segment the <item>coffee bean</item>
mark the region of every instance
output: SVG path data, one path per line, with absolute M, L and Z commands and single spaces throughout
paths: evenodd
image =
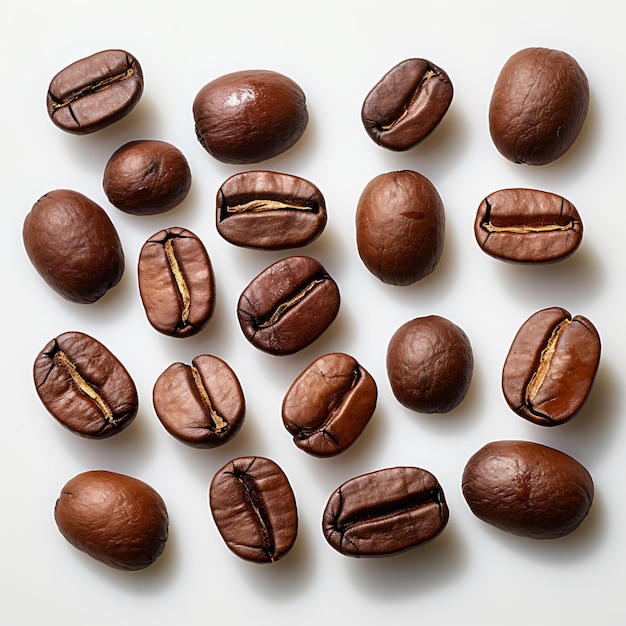
M 462 475 L 462 491 L 470 510 L 481 520 L 502 530 L 517 535 L 537 539 L 549 539 L 562 537 L 574 531 L 588 514 L 593 501 L 594 487 L 590 474 L 578 461 L 564 453 L 541 444 L 524 441 L 497 441 L 489 443 L 479 450 L 468 460 Z
M 377 400 L 377 386 L 371 375 L 351 356 L 341 353 L 330 353 L 318 358 L 303 371 L 292 384 L 284 397 L 282 405 L 282 419 L 296 446 L 314 456 L 327 457 L 338 454 L 348 448 L 359 436 L 369 421 L 375 409 Z
M 582 316 L 572 317 L 568 311 L 559 307 L 552 307 L 537 312 L 524 322 L 513 341 L 502 370 L 502 387 L 507 404 L 515 413 L 534 423 L 545 426 L 555 426 L 567 422 L 578 413 L 588 396 L 595 378 L 600 359 L 601 341 L 597 330 L 589 320 Z
M 292 256 L 281 260 L 271 265 L 254 278 L 241 294 L 237 310 L 238 319 L 244 336 L 258 349 L 279 356 L 292 354 L 306 347 L 318 338 L 334 320 L 339 310 L 340 297 L 337 285 L 318 261 L 306 256 Z
M 143 92 L 144 84 L 142 69 L 137 60 L 127 52 L 122 50 L 106 50 L 79 60 L 60 71 L 51 81 L 47 96 L 47 108 L 48 114 L 55 125 L 65 131 L 80 135 L 95 132 L 123 118 L 136 106 Z
M 66 332 L 49 341 L 35 359 L 33 371 L 35 387 L 42 402 L 51 415 L 72 432 L 85 438 L 101 439 L 109 437 L 125 429 L 135 418 L 138 408 L 138 396 L 134 382 L 121 362 L 102 344 L 92 337 L 80 332 Z
M 144 308 L 150 324 L 158 331 L 169 336 L 183 338 L 197 334 L 205 327 L 213 313 L 215 300 L 215 287 L 211 261 L 202 241 L 193 233 L 185 228 L 174 227 L 160 231 L 148 239 L 141 249 L 138 265 L 139 290 Z
M 327 215 L 324 197 L 316 186 L 309 181 L 293 175 L 267 171 L 248 171 L 233 175 L 224 182 L 217 193 L 216 221 L 218 233 L 225 239 L 234 245 L 251 248 L 274 250 L 293 248 L 306 245 L 317 239 L 326 226 Z
M 220 469 L 212 479 L 209 490 L 209 504 L 217 529 L 230 550 L 242 559 L 260 563 L 276 562 L 287 554 L 295 542 L 298 525 L 298 516 L 295 498 L 290 484 L 282 469 L 272 460 L 258 456 L 236 458 Z
M 345 556 L 360 557 L 375 557 L 392 555 L 428 542 L 438 536 L 444 530 L 449 518 L 449 512 L 441 485 L 432 473 L 416 467 L 391 467 L 352 478 L 344 483 L 332 493 L 324 509 L 322 527 L 325 538 L 332 547 Z

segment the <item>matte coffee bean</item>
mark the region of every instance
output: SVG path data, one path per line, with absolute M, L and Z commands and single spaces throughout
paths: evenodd
M 209 504 L 217 528 L 228 548 L 240 558 L 257 563 L 269 563 L 278 561 L 288 553 L 296 540 L 298 525 L 298 517 L 296 501 L 290 484 L 282 469 L 272 460 L 257 456 L 236 458 L 220 469 L 212 479 L 209 490 Z
M 309 181 L 293 175 L 268 171 L 248 171 L 233 175 L 224 182 L 217 193 L 216 208 L 216 224 L 218 232 L 223 238 L 235 245 L 250 248 L 273 250 L 293 248 L 306 245 L 318 238 L 326 226 L 327 218 L 325 199 L 317 187 Z
M 195 234 L 185 228 L 173 227 L 158 232 L 147 240 L 140 251 L 138 266 L 139 289 L 142 302 L 150 324 L 158 331 L 169 336 L 182 338 L 195 335 L 205 327 L 213 314 L 215 299 L 215 287 L 212 265 L 204 244 Z
M 478 208 L 474 226 L 475 237 L 482 250 L 491 256 L 502 260 L 520 263 L 534 263 L 551 262 L 564 259 L 573 253 L 580 245 L 583 235 L 583 223 L 577 210 L 573 204 L 561 196 L 548 192 L 531 189 L 515 188 L 496 191 L 485 198 Z
M 124 430 L 135 418 L 138 408 L 138 396 L 134 382 L 124 366 L 104 345 L 89 335 L 75 331 L 61 334 L 48 342 L 35 359 L 33 372 L 36 391 L 48 412 L 60 423 L 74 433 L 86 438 L 101 439 L 109 437 Z
M 239 380 L 228 364 L 216 356 L 204 354 L 194 358 L 190 365 L 179 362 L 171 364 L 158 378 L 153 389 L 153 404 L 157 415 L 164 428 L 174 437 L 181 442 L 196 448 L 214 448 L 230 441 L 240 429 L 244 420 L 246 407 L 244 395 Z
M 47 97 L 47 108 L 48 114 L 55 125 L 65 131 L 80 135 L 94 132 L 110 125 L 128 115 L 140 100 L 144 87 L 143 71 L 136 58 L 124 50 L 105 50 L 79 60 L 60 71 L 52 80 L 49 86 Z
M 591 475 L 577 460 L 562 452 L 541 444 L 524 441 L 497 441 L 489 443 L 476 452 L 468 461 L 462 474 L 462 492 L 471 511 L 481 520 L 499 529 L 512 534 L 535 539 L 551 539 L 563 537 L 578 528 L 590 510 L 594 494 L 594 487 Z
M 292 354 L 308 346 L 324 332 L 334 320 L 339 311 L 340 297 L 337 285 L 320 263 L 313 258 L 302 256 L 291 256 L 272 264 L 251 281 L 241 294 L 237 309 L 239 323 L 246 339 L 260 350 L 279 356 Z
M 116 229 L 104 209 L 81 193 L 70 190 L 54 190 L 41 197 L 34 205 L 25 219 L 22 232 L 25 249 L 31 262 L 44 281 L 57 293 L 71 302 L 89 304 L 98 300 L 120 281 L 126 266 L 121 242 Z
M 327 457 L 339 454 L 353 444 L 368 423 L 375 409 L 377 400 L 377 387 L 373 378 L 352 356 L 341 353 L 330 353 L 318 358 L 305 369 L 294 381 L 284 397 L 281 410 L 283 422 L 297 447 L 314 456 Z
M 400 286 L 405 286 L 415 283 L 432 273 L 438 264 L 443 251 L 445 232 L 445 212 L 443 203 L 437 191 L 430 181 L 416 172 L 407 170 L 381 174 L 368 183 L 359 199 L 356 214 L 356 240 L 359 255 L 367 269 L 384 283 Z
M 573 316 L 563 308 L 551 307 L 537 312 L 524 322 L 513 340 L 502 371 L 502 388 L 507 404 L 518 415 L 536 424 L 544 426 L 555 426 L 567 422 L 579 412 L 588 396 L 594 382 L 601 354 L 601 342 L 598 332 L 590 320 L 582 316 Z
M 330 545 L 343 555 L 354 557 L 378 557 L 392 555 L 431 541 L 443 531 L 449 519 L 449 512 L 442 487 L 432 473 L 416 467 L 392 467 L 361 475 L 346 481 L 332 493 L 324 510 L 322 524 L 323 534 Z
M 439 124 L 450 106 L 453 96 L 453 86 L 446 72 L 426 59 L 413 58 L 402 61 L 387 72 L 368 94 L 363 103 L 361 114 L 363 124 L 369 136 L 380 146 L 396 151 L 403 151 L 415 146 L 425 139 Z
M 589 87 L 586 75 L 575 59 L 565 52 L 543 48 L 526 48 L 515 53 L 504 65 L 495 84 L 489 107 L 489 126 L 492 139 L 499 152 L 510 161 L 532 165 L 543 165 L 553 162 L 567 152 L 579 135 L 588 111 L 589 101 Z
M 145 482 L 131 476 L 103 470 L 94 470 L 82 473 L 69 480 L 62 489 L 54 509 L 54 517 L 59 531 L 70 544 L 91 557 L 115 569 L 134 571 L 148 567 L 163 553 L 168 537 L 169 518 L 165 503 L 157 491 Z

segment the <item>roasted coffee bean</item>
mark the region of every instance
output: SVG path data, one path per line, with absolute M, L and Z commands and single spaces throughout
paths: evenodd
M 272 460 L 258 456 L 236 458 L 220 469 L 213 478 L 209 490 L 209 504 L 217 529 L 230 550 L 242 559 L 259 563 L 268 563 L 277 561 L 286 555 L 292 547 L 297 536 L 298 518 L 295 498 L 290 484 L 282 469 Z
M 496 191 L 485 198 L 478 208 L 474 226 L 475 237 L 481 249 L 491 256 L 502 260 L 521 263 L 531 263 L 550 262 L 564 259 L 575 251 L 581 243 L 583 234 L 583 225 L 579 214 L 574 205 L 564 198 L 552 193 L 531 189 L 516 188 Z
M 113 568 L 130 571 L 140 570 L 149 566 L 163 553 L 168 536 L 169 519 L 166 506 L 161 496 L 150 486 L 137 478 L 109 471 L 94 470 L 79 474 L 65 484 L 55 505 L 54 516 L 59 531 L 70 544 L 91 557 Z
M 92 337 L 80 332 L 66 332 L 51 340 L 36 357 L 33 370 L 35 388 L 42 402 L 51 415 L 72 432 L 85 438 L 100 439 L 109 437 L 125 429 L 135 418 L 138 408 L 138 396 L 134 382 L 121 362 L 102 344 Z
M 366 474 L 350 479 L 333 492 L 326 505 L 323 515 L 322 527 L 325 538 L 332 547 L 345 556 L 360 557 L 376 557 L 392 555 L 428 542 L 438 536 L 444 530 L 449 518 L 449 512 L 442 487 L 432 473 L 416 467 L 391 467 Z
M 540 444 L 524 441 L 497 441 L 486 444 L 468 460 L 462 475 L 462 491 L 469 508 L 479 519 L 502 530 L 517 535 L 537 539 L 549 539 L 562 537 L 574 531 L 588 514 L 593 501 L 594 489 L 592 478 L 587 470 L 571 456 L 552 448 Z
M 150 324 L 158 331 L 169 336 L 183 338 L 197 334 L 205 327 L 213 313 L 215 300 L 215 287 L 211 261 L 202 241 L 192 232 L 184 228 L 174 227 L 160 231 L 148 239 L 141 249 L 138 264 L 139 289 L 143 305 Z
M 136 105 L 142 96 L 144 85 L 142 70 L 137 60 L 128 52 L 121 50 L 106 50 L 77 61 L 60 71 L 51 81 L 47 96 L 47 108 L 48 114 L 55 125 L 65 131 L 79 135 L 91 133 L 110 125 L 126 116 Z
M 532 165 L 545 165 L 561 157 L 572 145 L 579 134 L 587 114 L 589 103 L 589 87 L 586 75 L 575 59 L 565 52 L 543 48 L 527 48 L 515 53 L 504 65 L 495 84 L 489 107 L 489 126 L 492 139 L 499 152 L 510 161 Z
M 578 413 L 588 396 L 594 381 L 600 360 L 601 342 L 598 332 L 592 323 L 583 316 L 573 316 L 561 307 L 552 307 L 537 312 L 524 322 L 513 341 L 502 370 L 502 388 L 507 404 L 518 415 L 534 423 L 545 426 L 555 426 L 567 422 Z
M 105 167 L 103 178 L 103 189 L 112 205 L 126 213 L 137 215 L 152 215 L 166 212 L 180 204 L 188 194 L 192 181 L 190 169 L 187 160 L 180 150 L 167 142 L 155 140 L 136 140 L 121 146 L 110 158 Z
M 239 430 L 243 423 L 246 409 L 244 396 L 239 380 L 229 365 L 216 356 L 204 354 L 194 358 L 190 365 L 178 362 L 171 365 L 158 377 L 153 390 L 153 403 L 157 416 L 166 430 L 179 441 L 196 448 L 213 448 L 228 442 Z
M 54 190 L 41 197 L 34 205 L 26 217 L 23 226 L 23 242 L 31 263 L 47 284 L 60 295 L 71 302 L 86 304 L 95 302 L 119 282 L 124 272 L 125 262 L 122 246 L 116 229 L 105 211 L 89 198 L 73 190 Z
M 453 86 L 446 72 L 426 59 L 413 58 L 402 61 L 385 74 L 365 98 L 361 113 L 362 121 L 369 136 L 380 146 L 396 151 L 404 151 L 418 144 L 436 128 L 449 108 L 453 97 Z
M 282 419 L 296 446 L 314 456 L 327 457 L 338 454 L 348 448 L 359 436 L 369 421 L 375 409 L 377 400 L 377 386 L 371 375 L 351 356 L 341 353 L 330 353 L 318 358 L 303 371 L 292 384 L 284 397 L 282 405 Z
M 193 103 L 193 113 L 197 138 L 201 144 L 213 157 L 222 162 L 243 164 L 259 162 L 277 156 L 290 148 L 300 139 L 308 123 L 308 114 L 304 92 L 293 80 L 277 72 L 265 70 L 244 70 L 221 76 L 205 85 L 198 93 Z
M 318 261 L 306 256 L 292 256 L 281 260 L 271 265 L 254 278 L 241 294 L 237 309 L 238 319 L 244 336 L 258 349 L 279 356 L 292 354 L 306 347 L 318 338 L 336 318 L 340 304 L 340 295 L 337 285 Z
M 428 179 L 414 171 L 399 171 L 381 174 L 368 183 L 359 199 L 356 214 L 356 237 L 358 252 L 366 268 L 384 283 L 401 286 L 407 286 L 420 280 L 434 271 L 442 255 L 445 233 L 445 215 L 444 206 L 438 192 Z
M 451 411 L 462 401 L 468 391 L 472 376 L 474 362 L 472 348 L 468 337 L 460 328 L 450 321 L 437 315 L 414 318 L 402 325 L 393 335 L 388 345 L 386 361 L 387 371 L 393 394 L 400 403 L 411 410 L 422 413 L 442 413 Z
M 324 197 L 316 186 L 309 181 L 293 175 L 268 171 L 248 171 L 233 175 L 224 182 L 217 193 L 216 208 L 216 222 L 218 233 L 225 239 L 234 245 L 251 248 L 273 250 L 293 248 L 303 246 L 317 239 L 326 226 L 327 215 Z

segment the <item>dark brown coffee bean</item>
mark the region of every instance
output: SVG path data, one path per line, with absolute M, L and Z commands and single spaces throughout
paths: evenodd
M 333 492 L 325 507 L 322 524 L 323 534 L 330 545 L 342 555 L 356 557 L 376 557 L 392 555 L 428 542 L 438 536 L 444 530 L 449 518 L 449 512 L 441 485 L 430 472 L 416 467 L 392 467 L 369 473 L 350 479 Z
M 213 448 L 228 442 L 240 429 L 244 420 L 246 407 L 244 395 L 238 379 L 227 363 L 215 356 L 204 354 L 193 359 L 191 365 L 178 362 L 171 365 L 158 377 L 153 390 L 153 404 L 157 415 L 166 430 L 179 441 L 196 448 Z
M 287 554 L 294 544 L 297 535 L 298 517 L 295 498 L 288 479 L 280 467 L 270 459 L 259 457 L 241 457 L 233 460 L 220 469 L 213 478 L 209 490 L 210 508 L 217 528 L 229 549 L 242 559 L 260 563 L 275 562 Z
M 204 244 L 195 234 L 184 228 L 174 227 L 160 231 L 151 237 L 143 246 L 139 256 L 138 269 L 139 289 L 143 305 L 150 324 L 161 333 L 175 337 L 187 337 L 197 334 L 205 327 L 213 313 L 215 300 L 215 289 L 212 265 Z
M 80 332 L 66 332 L 51 340 L 36 357 L 33 370 L 35 387 L 42 402 L 51 415 L 67 428 L 76 434 L 87 438 L 100 439 L 109 437 L 125 429 L 135 418 L 138 408 L 138 396 L 134 382 L 121 362 L 102 344 L 90 336 Z
M 103 189 L 112 205 L 124 212 L 136 215 L 152 215 L 166 212 L 180 204 L 188 194 L 192 181 L 190 169 L 187 160 L 180 150 L 167 142 L 154 140 L 139 140 L 130 142 L 120 147 L 111 157 L 105 167 L 103 178 Z
M 306 347 L 318 338 L 334 320 L 339 310 L 340 296 L 337 285 L 318 261 L 304 256 L 292 256 L 272 264 L 251 281 L 240 296 L 237 309 L 238 319 L 244 336 L 256 347 L 268 353 L 280 356 L 292 354 Z
M 401 62 L 386 73 L 365 98 L 361 113 L 362 121 L 369 136 L 381 146 L 396 151 L 406 150 L 418 144 L 436 128 L 449 108 L 453 97 L 453 86 L 445 71 L 425 59 L 413 58 Z
M 71 302 L 86 304 L 95 302 L 120 281 L 125 267 L 124 253 L 117 231 L 107 214 L 99 205 L 80 193 L 70 190 L 53 190 L 39 199 L 25 218 L 23 226 L 23 242 L 31 263 L 47 284 L 60 295 Z
M 137 478 L 109 471 L 95 470 L 82 473 L 69 480 L 62 489 L 54 510 L 55 521 L 60 532 L 70 544 L 91 557 L 113 568 L 130 571 L 143 569 L 149 566 L 163 553 L 168 536 L 169 519 L 166 506 L 161 496 L 150 486 Z
M 524 322 L 513 341 L 502 370 L 502 388 L 507 403 L 514 412 L 533 423 L 545 426 L 554 426 L 567 422 L 578 413 L 588 396 L 595 378 L 599 363 L 601 350 L 601 341 L 595 326 L 584 316 L 573 316 L 567 311 L 559 307 L 552 307 L 537 312 Z
M 232 244 L 244 247 L 271 250 L 294 248 L 306 245 L 317 239 L 326 226 L 327 215 L 324 197 L 316 186 L 309 181 L 293 175 L 268 171 L 248 171 L 233 175 L 224 182 L 217 193 L 216 210 L 216 223 L 219 234 Z
M 594 487 L 590 474 L 578 461 L 558 450 L 535 443 L 523 441 L 497 441 L 485 445 L 468 460 L 462 475 L 462 491 L 469 508 L 479 519 L 502 530 L 516 535 L 538 539 L 549 539 L 562 537 L 574 531 L 588 514 L 593 501 Z
M 502 260 L 521 263 L 531 263 L 550 262 L 564 259 L 575 251 L 581 243 L 583 234 L 583 225 L 577 209 L 567 199 L 552 193 L 531 189 L 516 188 L 496 191 L 485 198 L 478 208 L 474 226 L 475 237 L 482 250 L 491 256 Z
M 377 386 L 371 375 L 351 356 L 341 353 L 330 353 L 318 358 L 299 375 L 287 391 L 282 404 L 282 417 L 285 427 L 293 436 L 294 443 L 301 449 L 315 456 L 326 457 L 338 454 L 348 448 L 359 436 L 369 421 L 375 409 L 377 400 Z
M 210 82 L 199 91 L 193 103 L 193 113 L 197 137 L 203 147 L 217 160 L 228 163 L 255 163 L 277 156 L 290 148 L 300 139 L 308 123 L 308 114 L 304 92 L 293 80 L 277 72 L 264 70 L 244 70 L 224 75 Z
M 575 59 L 565 52 L 543 48 L 527 48 L 515 53 L 504 65 L 495 84 L 489 108 L 489 126 L 492 139 L 499 152 L 510 161 L 532 165 L 545 165 L 561 157 L 573 144 L 583 125 L 589 107 L 589 87 L 586 75 Z
M 143 92 L 144 83 L 142 70 L 137 60 L 127 52 L 122 50 L 106 50 L 77 61 L 60 71 L 51 81 L 47 96 L 47 108 L 49 116 L 55 125 L 65 131 L 75 134 L 88 134 L 99 130 L 123 118 L 136 106 Z
M 436 189 L 428 179 L 414 171 L 399 171 L 381 174 L 368 183 L 360 197 L 356 213 L 356 238 L 359 255 L 367 269 L 384 283 L 402 286 L 413 284 L 433 272 L 440 260 L 443 249 L 445 233 L 445 213 L 442 201 Z

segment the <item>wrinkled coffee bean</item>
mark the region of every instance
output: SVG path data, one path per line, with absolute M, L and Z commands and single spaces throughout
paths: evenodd
M 284 397 L 282 405 L 282 419 L 296 446 L 314 456 L 327 457 L 338 454 L 354 443 L 369 421 L 375 409 L 377 400 L 377 386 L 371 375 L 351 356 L 341 353 L 330 353 L 318 358 L 303 371 L 292 384 Z
M 537 312 L 524 322 L 513 341 L 502 370 L 502 388 L 507 404 L 518 415 L 534 423 L 545 426 L 555 426 L 567 422 L 578 413 L 590 393 L 599 364 L 601 349 L 601 341 L 595 326 L 584 316 L 573 316 L 567 311 L 559 307 L 552 307 Z
M 345 556 L 358 557 L 376 557 L 392 555 L 428 542 L 438 536 L 447 525 L 449 514 L 442 487 L 430 472 L 416 467 L 392 467 L 365 474 L 348 480 L 332 493 L 326 505 L 323 515 L 322 527 L 325 538 L 332 547 Z
M 327 215 L 324 197 L 316 186 L 309 181 L 293 175 L 268 171 L 248 171 L 236 174 L 227 179 L 218 190 L 216 204 L 216 225 L 219 234 L 232 244 L 244 247 L 271 250 L 294 248 L 306 245 L 317 239 L 326 226 Z
M 240 429 L 244 420 L 246 407 L 244 395 L 238 379 L 227 363 L 215 356 L 203 354 L 194 358 L 190 365 L 178 362 L 171 365 L 158 377 L 153 389 L 153 403 L 157 416 L 166 430 L 179 441 L 196 448 L 213 448 L 228 442 Z
M 586 75 L 575 59 L 565 52 L 543 48 L 527 48 L 515 53 L 504 65 L 495 84 L 489 107 L 489 126 L 492 139 L 499 152 L 510 161 L 532 165 L 545 165 L 561 157 L 571 146 L 579 134 L 587 114 L 589 103 L 589 87 Z
M 362 121 L 369 136 L 380 146 L 396 151 L 404 151 L 417 145 L 429 135 L 439 124 L 450 106 L 453 96 L 453 86 L 445 71 L 425 59 L 413 58 L 401 62 L 386 73 L 365 98 L 361 113 Z
M 147 240 L 140 251 L 138 266 L 139 289 L 142 302 L 150 324 L 158 331 L 169 336 L 182 338 L 195 335 L 205 327 L 213 313 L 215 301 L 215 287 L 211 261 L 202 241 L 192 232 L 184 228 L 172 227 L 158 232 Z
M 516 188 L 496 191 L 485 198 L 478 208 L 474 226 L 475 237 L 481 249 L 494 258 L 521 263 L 531 263 L 550 262 L 563 259 L 572 254 L 581 243 L 583 234 L 583 225 L 579 214 L 574 205 L 564 198 L 552 193 L 531 189 Z
M 49 413 L 64 426 L 76 434 L 86 438 L 103 439 L 122 431 L 134 420 L 138 409 L 138 395 L 134 382 L 121 362 L 102 344 L 92 337 L 80 332 L 66 332 L 51 340 L 35 358 L 33 372 L 36 391 Z
M 478 451 L 468 460 L 462 475 L 462 491 L 470 510 L 481 520 L 502 530 L 516 535 L 537 539 L 549 539 L 562 537 L 574 531 L 588 514 L 593 501 L 594 487 L 591 475 L 580 463 L 567 454 L 540 444 L 523 441 L 497 441 L 489 443 Z
M 288 479 L 280 467 L 270 459 L 259 457 L 242 457 L 233 460 L 220 469 L 212 479 L 209 490 L 209 504 L 217 528 L 228 548 L 242 559 L 259 563 L 269 563 L 277 561 L 286 555 L 292 547 L 297 536 L 298 518 L 295 498 Z
M 428 179 L 414 171 L 399 171 L 381 174 L 368 183 L 359 199 L 356 214 L 356 236 L 358 252 L 366 268 L 384 283 L 401 286 L 407 286 L 420 280 L 434 271 L 442 255 L 445 233 L 445 213 L 442 201 L 436 189 Z
M 318 338 L 336 318 L 340 304 L 340 295 L 337 285 L 318 261 L 306 256 L 292 256 L 281 260 L 271 265 L 254 278 L 241 294 L 237 309 L 238 319 L 243 333 L 247 340 L 260 350 L 279 356 L 292 354 L 306 347 Z
M 77 61 L 60 71 L 52 80 L 49 86 L 47 97 L 47 108 L 48 114 L 55 125 L 65 131 L 80 135 L 95 132 L 121 119 L 131 112 L 142 96 L 144 85 L 142 69 L 137 60 L 127 52 L 122 50 L 106 50 Z
M 65 484 L 55 505 L 54 516 L 59 531 L 71 545 L 95 559 L 113 568 L 130 571 L 140 570 L 149 566 L 163 553 L 168 536 L 169 519 L 166 506 L 161 496 L 150 486 L 137 478 L 109 471 L 94 470 L 79 474 Z

